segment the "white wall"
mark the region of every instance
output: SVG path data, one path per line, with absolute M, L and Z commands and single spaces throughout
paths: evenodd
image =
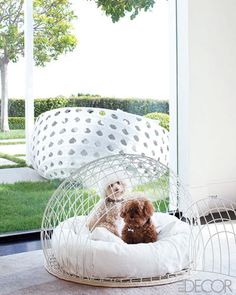
M 236 0 L 178 0 L 178 40 L 179 46 L 178 50 L 179 60 L 179 120 L 178 124 L 179 142 L 179 171 L 181 180 L 189 186 L 192 195 L 195 200 L 213 195 L 236 201 L 236 13 Z

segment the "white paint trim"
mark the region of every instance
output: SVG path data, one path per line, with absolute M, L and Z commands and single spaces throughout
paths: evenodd
M 24 24 L 25 56 L 25 120 L 26 142 L 26 161 L 29 166 L 30 164 L 30 139 L 34 124 L 34 110 L 33 87 L 33 48 L 33 0 L 25 0 L 24 7 Z
M 170 98 L 169 102 L 170 124 L 170 137 L 169 141 L 170 149 L 170 163 L 169 165 L 171 170 L 178 176 L 178 143 L 177 145 L 178 139 L 177 129 L 178 123 L 178 115 L 177 111 L 178 107 L 177 100 L 178 102 L 178 91 L 177 78 L 178 80 L 177 71 L 177 65 L 178 61 L 177 56 L 177 27 L 176 0 L 169 0 L 169 16 L 170 38 Z
M 177 40 L 178 55 L 177 57 L 178 61 L 177 68 L 178 83 L 177 87 L 178 93 L 177 110 L 178 114 L 177 131 L 177 135 L 178 139 L 177 142 L 178 174 L 181 182 L 187 187 L 189 183 L 189 150 L 188 146 L 189 144 L 189 83 L 189 70 L 188 47 L 189 39 L 188 28 L 188 0 L 176 0 L 177 4 L 177 33 L 178 31 Z

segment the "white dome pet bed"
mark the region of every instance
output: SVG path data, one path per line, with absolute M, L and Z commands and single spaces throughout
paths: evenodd
M 62 269 L 70 274 L 83 277 L 114 278 L 123 277 L 127 278 L 144 277 L 154 277 L 177 272 L 189 267 L 189 225 L 173 216 L 162 213 L 154 213 L 152 219 L 156 227 L 158 234 L 158 241 L 154 243 L 142 244 L 127 244 L 118 237 L 104 228 L 98 227 L 91 233 L 86 226 L 86 217 L 84 216 L 70 218 L 59 224 L 54 230 L 52 238 L 52 250 L 55 257 Z

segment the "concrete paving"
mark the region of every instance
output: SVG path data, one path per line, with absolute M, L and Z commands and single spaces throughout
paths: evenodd
M 26 154 L 26 145 L 24 144 L 16 144 L 14 145 L 0 145 L 0 152 L 3 153 L 11 155 L 20 154 Z
M 45 179 L 38 174 L 34 169 L 26 167 L 22 167 L 24 168 L 16 168 L 0 169 L 0 183 L 13 183 L 23 181 L 45 181 Z
M 16 163 L 6 159 L 2 158 L 0 158 L 0 166 L 9 165 L 14 165 L 12 166 L 16 165 Z
M 20 139 L 2 139 L 1 138 L 0 143 L 9 143 L 14 142 L 12 143 L 19 142 L 24 142 L 27 140 L 24 138 Z

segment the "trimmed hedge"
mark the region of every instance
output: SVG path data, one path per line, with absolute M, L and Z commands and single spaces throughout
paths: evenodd
M 150 113 L 145 115 L 146 118 L 158 120 L 160 121 L 160 125 L 164 128 L 166 128 L 169 132 L 169 115 L 164 113 L 160 113 L 154 112 L 155 113 Z M 11 130 L 18 129 L 25 129 L 25 118 L 23 117 L 9 117 L 9 126 Z
M 25 128 L 25 118 L 23 117 L 9 117 L 9 128 L 12 130 L 20 129 L 24 130 Z
M 69 98 L 61 97 L 43 99 L 35 99 L 35 117 L 37 117 L 42 113 L 46 111 L 58 108 L 65 107 L 93 107 L 97 108 L 118 109 L 128 112 L 140 115 L 143 115 L 154 112 L 163 113 L 169 113 L 169 102 L 166 100 L 142 99 L 130 99 L 110 98 L 95 96 L 81 96 Z M 25 101 L 22 99 L 9 99 L 9 117 L 25 117 Z
M 145 117 L 150 119 L 159 120 L 161 126 L 169 131 L 169 115 L 164 113 L 160 113 L 154 112 L 155 113 L 150 113 L 146 115 L 145 116 Z

